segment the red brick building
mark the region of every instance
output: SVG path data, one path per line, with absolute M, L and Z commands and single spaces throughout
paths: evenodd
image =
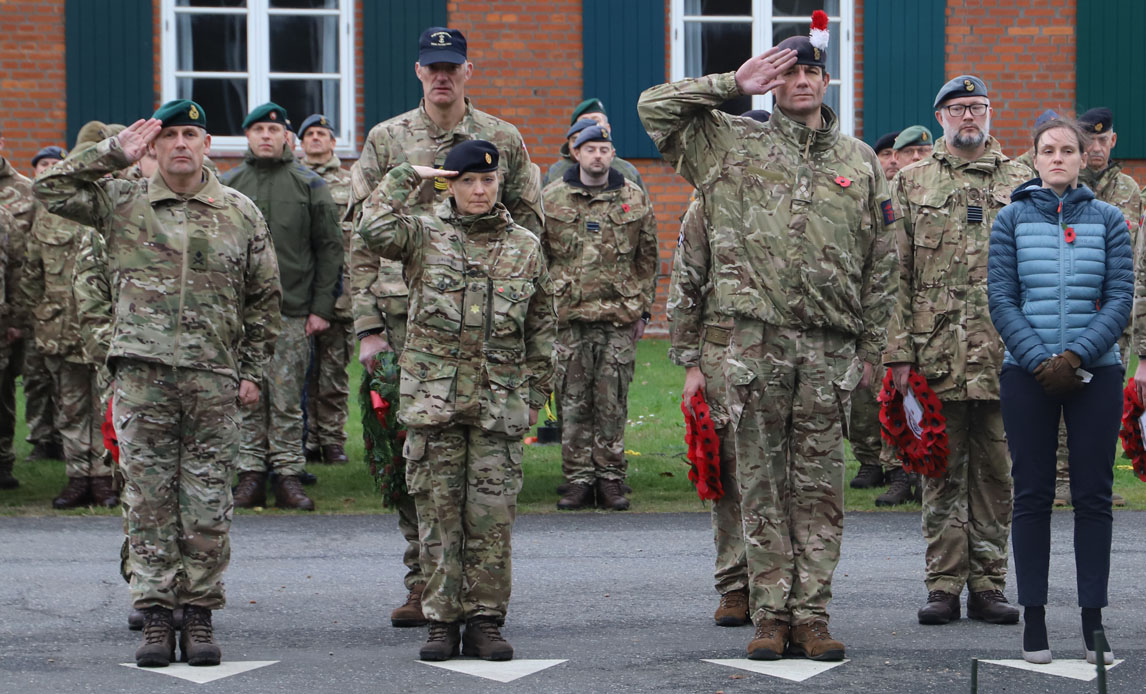
M 419 88 L 412 73 L 418 32 L 431 24 L 446 23 L 466 33 L 475 74 L 466 91 L 478 107 L 519 125 L 534 160 L 545 170 L 556 160 L 572 106 L 589 95 L 605 100 L 621 153 L 642 170 L 661 220 L 662 276 L 667 273 L 690 187 L 654 151 L 635 118 L 635 96 L 650 84 L 695 74 L 727 70 L 786 36 L 806 32 L 810 10 L 824 8 L 832 18 L 830 103 L 838 110 L 844 130 L 871 143 L 883 132 L 919 122 L 936 129 L 930 106 L 935 90 L 948 77 L 968 71 L 984 77 L 992 92 L 992 131 L 1010 154 L 1027 150 L 1030 124 L 1046 107 L 1070 114 L 1101 104 L 1114 108 L 1120 141 L 1114 152 L 1140 182 L 1146 182 L 1146 99 L 1135 86 L 1146 68 L 1135 34 L 1146 22 L 1146 3 L 1135 0 L 616 0 L 207 0 L 0 0 L 0 113 L 7 157 L 27 173 L 34 151 L 47 144 L 68 144 L 85 120 L 130 121 L 167 99 L 191 96 L 205 104 L 215 140 L 213 157 L 225 168 L 244 149 L 237 125 L 248 108 L 271 98 L 287 106 L 297 124 L 312 110 L 321 110 L 340 124 L 340 154 L 349 164 L 372 124 L 415 105 Z M 729 108 L 770 107 L 767 97 Z

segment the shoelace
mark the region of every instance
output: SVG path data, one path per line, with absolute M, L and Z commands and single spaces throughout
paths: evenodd
M 185 611 L 184 631 L 188 633 L 190 640 L 197 642 L 210 642 L 212 633 L 211 622 L 210 615 L 196 610 L 188 612 Z
M 1005 597 L 1001 591 L 997 590 L 980 591 L 979 595 L 980 599 L 991 602 L 1006 602 Z
M 737 590 L 721 595 L 721 607 L 726 608 L 734 608 L 741 607 L 748 603 L 745 595 Z
M 809 625 L 812 635 L 819 640 L 829 640 L 832 638 L 829 631 L 826 623 L 817 621 Z
M 772 620 L 767 620 L 756 627 L 754 638 L 770 638 L 776 635 L 778 632 L 780 624 L 776 621 Z
M 445 623 L 432 622 L 429 627 L 428 641 L 446 641 L 449 637 L 449 626 Z
M 927 602 L 946 602 L 950 599 L 949 594 L 943 591 L 934 590 L 929 592 Z
M 417 593 L 412 591 L 408 593 L 407 599 L 405 605 L 417 604 L 421 604 L 421 593 Z
M 171 622 L 161 617 L 148 614 L 144 627 L 144 639 L 146 644 L 161 644 L 165 643 L 173 628 Z
M 488 620 L 482 620 L 476 623 L 476 625 L 486 638 L 491 641 L 505 641 L 496 623 Z

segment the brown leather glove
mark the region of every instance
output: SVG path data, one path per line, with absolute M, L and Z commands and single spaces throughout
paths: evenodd
M 1063 396 L 1080 390 L 1084 385 L 1082 379 L 1075 372 L 1081 362 L 1080 358 L 1068 350 L 1064 354 L 1055 356 L 1046 360 L 1036 368 L 1034 375 L 1047 394 L 1053 396 Z

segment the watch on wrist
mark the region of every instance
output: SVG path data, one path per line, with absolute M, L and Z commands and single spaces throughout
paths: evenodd
M 651 312 L 646 311 L 641 314 L 641 319 L 644 323 L 648 324 L 651 320 Z

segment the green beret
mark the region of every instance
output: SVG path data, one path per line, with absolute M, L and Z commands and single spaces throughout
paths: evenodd
M 152 117 L 161 121 L 163 127 L 170 127 L 184 125 L 189 125 L 207 129 L 207 124 L 205 112 L 201 106 L 192 100 L 174 100 L 165 103 L 156 110 Z
M 279 123 L 286 129 L 288 121 L 287 113 L 284 108 L 272 102 L 268 102 L 253 109 L 245 119 L 242 124 L 242 129 L 246 130 L 255 124 L 261 122 Z
M 904 129 L 896 138 L 892 146 L 893 150 L 899 150 L 909 146 L 922 145 L 933 145 L 934 139 L 929 129 L 921 125 L 915 125 Z
M 948 99 L 965 96 L 976 96 L 989 97 L 986 85 L 979 77 L 972 75 L 961 75 L 952 79 L 943 85 L 935 97 L 933 108 L 937 108 Z
M 85 144 L 96 143 L 100 142 L 108 137 L 107 130 L 107 125 L 102 122 L 93 120 L 86 123 L 82 126 L 77 134 L 73 149 Z
M 592 98 L 581 102 L 574 109 L 571 116 L 570 123 L 572 125 L 584 115 L 591 113 L 598 113 L 607 114 L 603 103 L 600 99 Z
M 1085 131 L 1089 133 L 1098 134 L 1109 132 L 1113 129 L 1113 117 L 1112 112 L 1109 108 L 1103 107 L 1099 107 L 1088 110 L 1079 117 L 1078 121 Z

